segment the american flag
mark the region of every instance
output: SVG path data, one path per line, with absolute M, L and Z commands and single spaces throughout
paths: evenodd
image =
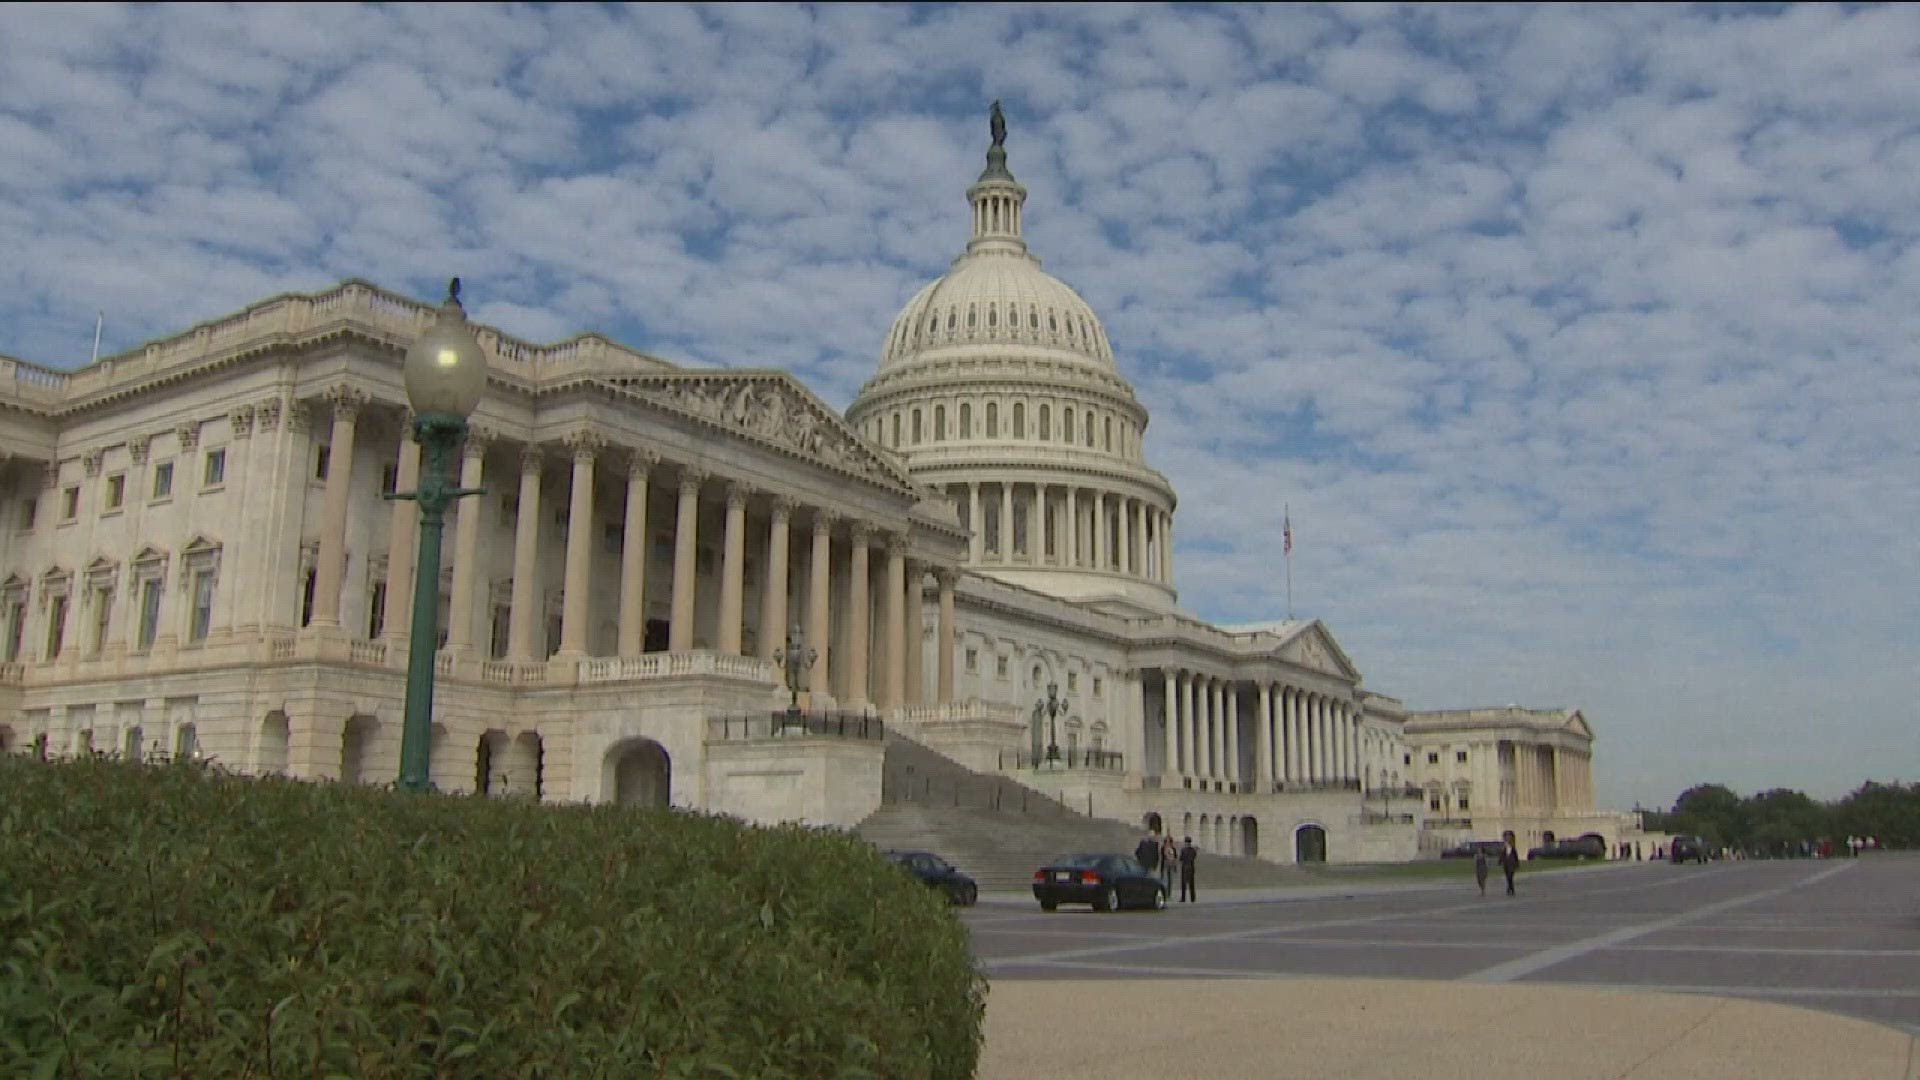
M 1290 555 L 1292 543 L 1290 520 L 1290 508 L 1284 511 L 1283 524 L 1283 555 Z

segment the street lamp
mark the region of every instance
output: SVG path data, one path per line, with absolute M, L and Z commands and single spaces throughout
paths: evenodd
M 457 498 L 483 493 L 482 489 L 458 489 L 449 478 L 449 457 L 467 431 L 467 418 L 477 405 L 486 385 L 488 362 L 469 326 L 459 299 L 460 281 L 454 277 L 434 324 L 410 346 L 403 365 L 403 379 L 414 414 L 413 437 L 422 447 L 423 459 L 416 492 L 390 494 L 389 499 L 412 499 L 419 506 L 419 531 L 398 784 L 405 790 L 423 791 L 429 788 L 433 692 L 438 631 L 438 591 L 445 509 Z
M 797 700 L 801 685 L 801 673 L 812 668 L 817 660 L 817 650 L 805 646 L 799 623 L 794 624 L 784 647 L 777 647 L 772 654 L 773 661 L 784 668 L 786 685 L 790 692 L 789 719 L 799 715 Z
M 1036 702 L 1034 713 L 1036 720 L 1044 716 L 1048 720 L 1049 740 L 1045 760 L 1049 765 L 1057 766 L 1061 760 L 1057 740 L 1057 717 L 1067 709 L 1066 703 L 1062 702 L 1057 695 L 1058 683 L 1049 683 L 1047 687 L 1047 699 Z

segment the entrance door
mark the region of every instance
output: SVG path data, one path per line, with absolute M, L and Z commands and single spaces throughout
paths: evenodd
M 1296 861 L 1300 863 L 1325 863 L 1327 858 L 1326 835 L 1323 827 L 1316 825 L 1305 825 L 1296 830 Z

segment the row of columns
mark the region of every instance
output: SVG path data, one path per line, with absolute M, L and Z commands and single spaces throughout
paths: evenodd
M 995 542 L 993 562 L 1003 565 L 1016 562 L 1016 503 L 1025 514 L 1026 528 L 1024 551 L 1027 565 L 1111 570 L 1169 585 L 1172 581 L 1171 513 L 1146 500 L 1068 485 L 969 482 L 965 484 L 971 540 L 970 563 L 987 565 L 989 531 L 983 511 L 987 488 L 998 501 L 997 524 L 990 534 Z M 1052 555 L 1047 555 L 1047 537 L 1054 538 Z
M 1561 793 L 1558 778 L 1564 776 L 1560 748 L 1525 744 L 1518 744 L 1515 757 L 1516 802 L 1519 808 L 1526 810 L 1552 810 L 1559 808 Z
M 672 478 L 676 493 L 668 651 L 682 652 L 694 649 L 700 500 L 707 486 L 718 486 L 725 501 L 716 651 L 743 654 L 747 486 L 681 465 Z M 879 533 L 883 558 L 881 668 L 873 705 L 920 704 L 919 636 L 927 572 L 938 579 L 936 701 L 953 700 L 954 571 L 909 559 L 905 534 Z M 832 544 L 840 516 L 818 508 L 812 512 L 805 639 L 818 655 L 809 686 L 829 687 L 834 663 L 845 662 L 845 705 L 868 704 L 870 651 L 869 556 L 877 532 L 866 522 L 849 521 L 848 655 L 832 660 Z M 577 659 L 587 656 L 594 494 L 600 460 L 610 446 L 595 434 L 579 433 L 565 440 L 572 462 L 558 658 Z M 336 398 L 316 576 L 313 625 L 339 627 L 346 532 L 358 404 Z M 539 546 L 545 451 L 530 445 L 521 453 L 507 659 L 522 662 L 537 660 Z M 618 655 L 639 655 L 644 644 L 649 485 L 660 458 L 648 450 L 621 452 L 626 498 L 618 608 Z M 789 578 L 795 500 L 774 496 L 767 525 L 768 562 L 757 652 L 767 660 L 787 639 Z M 473 607 L 478 595 L 480 504 L 471 498 L 458 503 L 453 546 L 453 577 L 447 648 L 456 653 L 473 650 Z M 389 530 L 385 625 L 389 637 L 404 637 L 410 604 L 418 510 L 411 501 L 395 500 Z M 463 446 L 460 487 L 483 487 L 489 439 L 474 430 Z M 398 450 L 398 490 L 410 490 L 419 480 L 420 449 L 409 437 Z
M 1360 774 L 1360 711 L 1351 701 L 1288 685 L 1263 682 L 1256 685 L 1258 714 L 1249 718 L 1254 728 L 1253 776 L 1246 776 L 1241 756 L 1240 682 L 1185 671 L 1167 671 L 1164 678 L 1164 714 L 1167 719 L 1167 768 L 1179 776 L 1244 784 L 1251 779 L 1255 791 L 1269 791 L 1276 779 L 1291 784 L 1316 784 L 1356 780 Z

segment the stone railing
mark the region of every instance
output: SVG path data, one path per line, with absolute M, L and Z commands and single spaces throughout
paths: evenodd
M 24 664 L 17 662 L 0 662 L 0 686 L 17 686 L 22 683 L 24 675 Z
M 1094 750 L 1069 747 L 1060 749 L 1057 758 L 1049 760 L 1044 751 L 1037 755 L 1027 752 L 1001 752 L 999 768 L 1003 772 L 1058 769 L 1062 770 L 1119 773 L 1125 772 L 1124 756 L 1120 751 Z
M 548 669 L 544 662 L 534 661 L 488 660 L 479 665 L 480 682 L 491 684 L 511 686 L 540 684 L 546 682 Z
M 899 709 L 897 715 L 900 722 L 908 724 L 970 720 L 1012 722 L 1025 726 L 1024 711 L 1017 706 L 986 702 L 975 697 L 966 700 L 935 704 L 906 706 Z
M 268 636 L 266 640 L 268 657 L 272 660 L 278 661 L 289 660 L 295 657 L 297 645 L 297 638 L 291 634 L 276 634 Z
M 385 642 L 362 640 L 349 641 L 349 659 L 350 663 L 386 667 L 388 648 Z
M 711 676 L 769 683 L 775 682 L 774 666 L 761 658 L 704 651 L 678 653 L 652 653 L 639 656 L 588 659 L 580 662 L 579 681 L 584 684 L 699 676 Z

